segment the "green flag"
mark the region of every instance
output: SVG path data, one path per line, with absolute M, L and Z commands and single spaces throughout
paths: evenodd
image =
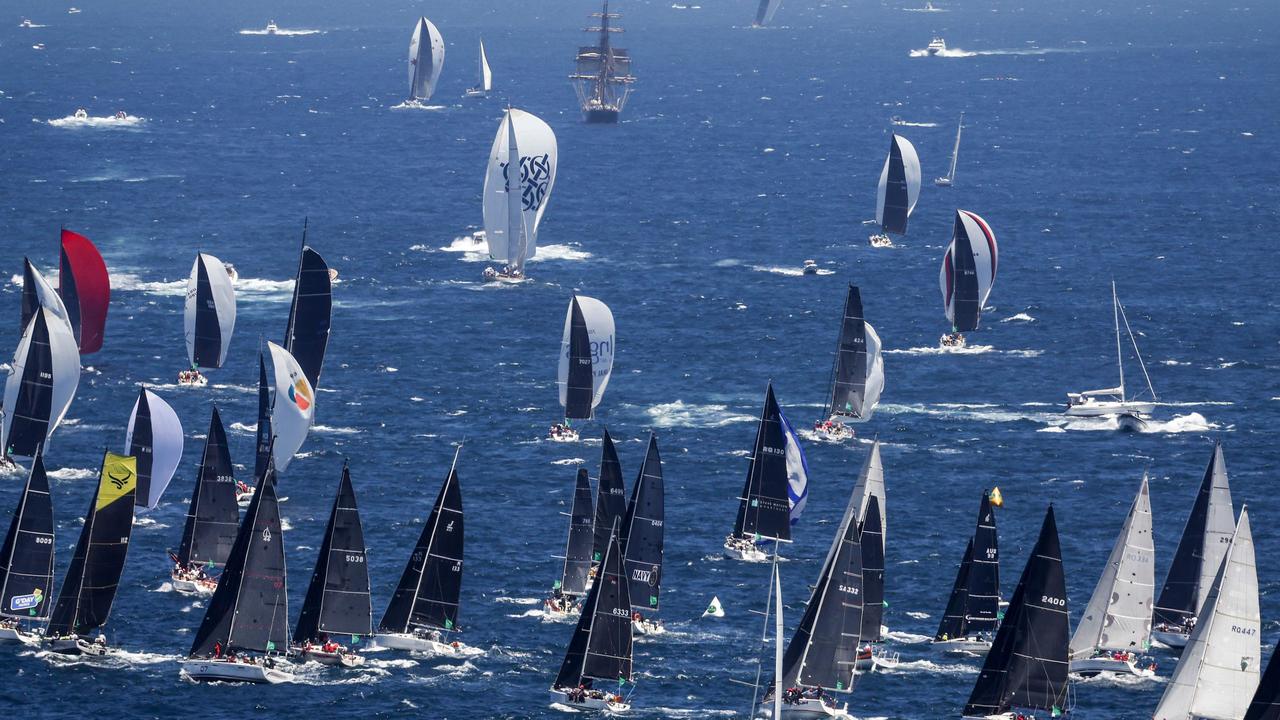
M 444 624 L 445 630 L 452 630 L 454 625 L 451 619 L 445 618 Z
M 1061 717 L 1063 713 L 1059 707 L 1055 705 L 1051 710 L 1051 717 Z
M 651 606 L 656 607 L 658 603 L 658 598 L 655 596 L 650 595 L 652 596 L 649 597 L 649 602 Z
M 558 579 L 554 581 L 553 586 L 553 590 L 557 590 L 561 588 L 562 584 L 560 580 Z
M 277 648 L 276 647 L 275 643 L 271 641 L 267 641 L 266 648 L 268 652 L 273 651 Z

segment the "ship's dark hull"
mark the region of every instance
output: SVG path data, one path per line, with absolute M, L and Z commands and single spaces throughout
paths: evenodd
M 583 111 L 585 122 L 593 124 L 618 124 L 620 111 L 613 109 L 589 109 Z

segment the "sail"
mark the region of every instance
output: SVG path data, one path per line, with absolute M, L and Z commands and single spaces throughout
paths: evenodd
M 758 425 L 756 438 L 734 528 L 735 537 L 757 540 L 768 539 L 790 541 L 790 504 L 789 500 L 785 441 L 779 407 L 771 383 L 767 386 L 765 402 Z
M 869 497 L 864 521 L 860 524 L 860 541 L 862 560 L 864 610 L 862 620 L 861 638 L 863 642 L 878 642 L 881 638 L 881 629 L 885 599 L 885 561 L 883 536 L 879 524 L 880 516 L 878 498 L 873 495 Z
M 129 420 L 125 441 L 125 452 L 137 459 L 137 491 L 135 501 L 139 507 L 155 508 L 172 478 L 181 460 L 184 444 L 183 429 L 176 413 L 170 405 L 150 390 L 140 389 Z
M 622 524 L 621 548 L 624 560 L 624 568 L 630 587 L 630 597 L 634 607 L 658 611 L 664 544 L 664 481 L 656 436 L 651 433 L 645 459 L 640 469 Z
M 442 37 L 437 28 L 426 17 L 421 17 L 414 30 L 409 49 L 409 61 L 410 99 L 425 101 L 430 99 L 442 70 L 444 59 L 445 49 Z
M 327 635 L 351 635 L 353 644 L 356 638 L 370 636 L 372 632 L 370 585 L 363 531 L 348 466 L 344 463 L 339 485 L 315 566 L 293 637 L 295 643 L 321 641 Z
M 270 456 L 272 435 L 271 426 L 271 415 L 272 407 L 270 389 L 268 383 L 263 354 L 259 351 L 258 411 L 256 433 L 256 454 L 253 477 L 255 482 L 262 478 L 266 470 Z
M 225 361 L 236 319 L 236 302 L 231 280 L 224 264 L 217 257 L 204 253 L 199 253 L 193 265 L 187 288 L 184 318 L 188 359 L 193 367 L 220 368 Z
M 1185 526 L 1166 579 L 1155 606 L 1153 619 L 1157 623 L 1180 628 L 1185 619 L 1199 615 L 1209 591 L 1209 587 L 1226 552 L 1230 538 L 1234 531 L 1234 514 L 1223 453 L 1220 442 L 1215 445 L 1190 515 Z
M 67 323 L 71 328 L 71 321 L 63 300 L 29 259 L 24 257 L 24 272 L 21 308 L 21 319 L 20 330 L 25 329 L 36 312 L 43 307 L 49 309 L 54 316 Z
M 567 311 L 558 368 L 558 381 L 561 405 L 565 407 L 565 417 L 569 419 L 589 419 L 600 402 L 610 379 L 614 356 L 615 328 L 612 312 L 603 302 L 586 296 L 574 296 Z
M 896 134 L 892 136 L 889 153 L 881 172 L 877 193 L 876 221 L 886 233 L 906 234 L 908 220 L 918 200 L 921 180 L 919 159 L 914 147 L 906 138 Z
M 274 467 L 269 466 L 256 491 L 239 528 L 231 553 L 193 641 L 189 657 L 203 657 L 213 654 L 216 646 L 240 651 L 283 652 L 287 649 L 288 597 L 284 542 L 277 497 Z
M 849 284 L 832 375 L 832 391 L 827 405 L 829 416 L 845 416 L 861 421 L 870 419 L 884 386 L 884 374 L 880 340 L 873 327 L 864 321 L 859 287 Z
M 966 603 L 966 631 L 973 633 L 994 633 L 999 620 L 1000 587 L 998 537 L 996 523 L 990 495 L 984 492 L 982 498 L 972 541 L 972 552 L 967 580 Z
M 492 90 L 492 73 L 487 58 L 482 39 L 479 44 L 479 76 L 477 88 L 486 92 Z
M 55 525 L 48 481 L 41 453 L 36 452 L 29 476 L 0 551 L 0 617 L 14 619 L 41 620 L 49 616 L 53 582 Z
M 134 495 L 136 491 L 136 463 L 134 458 L 106 452 L 104 456 L 98 485 L 85 519 L 82 531 L 51 616 L 47 632 L 51 636 L 74 634 L 83 636 L 105 624 L 115 598 L 125 562 L 134 518 Z
M 591 487 L 586 468 L 579 468 L 576 478 L 574 494 L 570 517 L 570 524 L 565 554 L 564 566 L 558 588 L 568 595 L 577 596 L 584 593 L 588 574 L 592 564 L 593 524 L 593 504 Z
M 64 228 L 61 232 L 61 244 L 59 282 L 59 293 L 66 305 L 73 330 L 81 354 L 90 354 L 99 351 L 102 346 L 110 297 L 110 284 L 108 271 L 101 255 L 89 238 Z
M 557 140 L 551 128 L 541 119 L 527 112 L 512 107 L 503 118 L 490 151 L 483 192 L 483 215 L 486 241 L 491 259 L 519 265 L 536 254 L 537 232 L 555 183 L 558 155 Z M 519 212 L 525 237 L 512 237 L 521 233 L 514 227 L 508 211 L 508 175 L 510 134 L 515 135 L 519 160 Z M 514 134 L 509 131 L 514 119 Z
M 857 479 L 853 493 L 853 501 L 859 505 L 856 517 L 858 523 L 865 522 L 867 510 L 871 496 L 877 498 L 880 517 L 880 529 L 882 536 L 882 553 L 883 551 L 883 539 L 887 537 L 887 501 L 884 474 L 879 441 L 875 440 Z
M 450 471 L 438 494 L 429 519 L 407 564 L 391 600 L 378 626 L 378 632 L 405 633 L 415 628 L 425 627 L 452 630 L 456 629 L 461 588 L 464 540 L 462 499 L 456 469 L 457 451 Z
M 1065 579 L 1054 512 L 1051 505 L 1046 514 L 1039 536 L 1021 576 L 1004 620 L 1001 624 L 964 711 L 965 716 L 1001 715 L 1014 707 L 1043 710 L 1055 716 L 1065 709 L 1068 689 L 1068 616 Z
M 989 296 L 996 274 L 998 254 L 995 237 L 987 223 L 974 213 L 957 209 L 953 229 L 953 237 L 943 258 L 939 278 L 946 316 L 958 333 L 978 329 L 981 309 Z
M 185 565 L 203 565 L 207 567 L 222 567 L 226 563 L 237 535 L 239 510 L 236 500 L 236 484 L 225 430 L 216 405 L 213 409 L 195 485 L 187 512 L 186 521 L 177 557 L 179 562 Z
M 1090 657 L 1096 649 L 1144 652 L 1149 646 L 1151 631 L 1151 613 L 1154 596 L 1154 551 L 1148 481 L 1145 475 L 1099 581 L 1070 642 L 1070 652 L 1073 659 Z
M 760 0 L 757 10 L 753 26 L 758 27 L 762 27 L 771 23 L 776 12 L 782 0 Z
M 940 641 L 962 638 L 968 636 L 968 626 L 967 615 L 969 576 L 971 571 L 973 552 L 973 539 L 969 538 L 948 602 L 934 639 Z
M 1280 662 L 1277 662 L 1277 655 L 1273 652 L 1272 656 L 1268 662 L 1257 689 L 1244 716 L 1244 720 L 1280 720 Z
M 69 325 L 46 306 L 34 314 L 19 342 L 5 384 L 2 423 L 0 427 L 0 455 L 34 456 L 38 447 L 46 443 L 63 418 L 76 392 L 80 376 L 79 354 Z
M 624 575 L 622 556 L 615 525 L 611 530 L 598 576 L 588 595 L 565 657 L 553 687 L 577 688 L 584 677 L 610 681 L 630 681 L 632 676 L 632 655 L 633 633 L 629 584 Z
M 332 313 L 331 279 L 329 267 L 320 254 L 309 246 L 304 246 L 301 253 L 288 322 L 285 335 L 284 346 L 297 361 L 313 389 L 317 387 L 329 339 Z
M 603 558 L 611 530 L 616 522 L 621 522 L 626 510 L 627 499 L 623 483 L 622 472 L 615 446 L 607 429 L 603 431 L 602 447 L 598 481 L 594 520 L 594 536 L 592 548 L 592 563 L 599 563 Z
M 1261 666 L 1259 593 L 1254 550 L 1247 507 L 1243 507 L 1223 561 L 1216 574 L 1200 615 L 1154 714 L 1154 720 L 1179 720 L 1194 718 L 1229 720 L 1243 717 L 1259 684 Z
M 797 432 L 779 408 L 779 418 L 782 425 L 786 457 L 787 489 L 790 524 L 794 526 L 799 520 L 807 504 L 809 471 L 806 458 Z
M 287 350 L 273 343 L 267 342 L 273 364 L 275 397 L 270 422 L 274 437 L 274 464 L 279 471 L 285 470 L 306 438 L 314 419 L 315 407 L 315 393 L 300 365 Z

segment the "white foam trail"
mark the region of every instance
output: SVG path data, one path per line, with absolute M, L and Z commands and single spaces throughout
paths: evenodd
M 77 118 L 73 114 L 64 117 L 44 121 L 50 126 L 59 128 L 70 129 L 92 128 L 97 129 L 139 129 L 148 121 L 143 117 L 131 116 L 121 119 L 111 116 Z
M 673 402 L 655 405 L 645 410 L 655 427 L 669 428 L 678 426 L 716 428 L 735 423 L 752 422 L 756 420 L 755 416 L 731 412 L 726 405 L 716 404 L 686 404 L 681 399 Z
M 924 347 L 917 347 L 905 349 L 894 349 L 884 350 L 883 354 L 924 355 L 943 355 L 948 354 L 971 355 L 990 353 L 995 350 L 994 346 L 988 345 L 967 345 L 963 347 L 942 347 L 938 346 Z
M 958 48 L 947 48 L 931 56 L 927 49 L 910 50 L 909 57 L 921 57 L 964 58 L 978 56 L 1032 56 L 1059 53 L 1074 53 L 1081 52 L 1083 48 L 1043 48 L 1005 49 L 969 51 Z
M 421 101 L 415 100 L 408 100 L 391 106 L 391 110 L 411 110 L 434 111 L 440 111 L 448 109 L 448 106 L 442 105 L 424 105 Z
M 581 458 L 566 458 L 564 459 L 554 460 L 551 464 L 559 466 L 579 465 L 587 462 Z
M 795 277 L 803 276 L 804 272 L 802 268 L 795 267 L 773 266 L 753 266 L 750 267 L 757 272 L 767 272 L 784 276 Z M 818 267 L 816 275 L 832 275 L 836 271 Z
M 324 34 L 325 31 L 317 29 L 289 29 L 279 28 L 272 32 L 264 28 L 258 29 L 243 29 L 238 32 L 242 35 L 259 36 L 265 36 L 270 35 L 291 37 L 292 36 L 304 36 L 320 34 Z
M 529 263 L 545 260 L 584 260 L 592 258 L 592 254 L 569 245 L 555 244 L 539 245 L 537 248 L 537 254 L 528 260 Z
M 78 480 L 98 477 L 98 471 L 92 469 L 76 468 L 59 468 L 47 472 L 48 477 L 61 480 Z
M 1026 313 L 1017 313 L 1017 314 L 1001 320 L 1002 323 L 1015 322 L 1034 322 L 1036 319 L 1032 316 Z
M 361 433 L 361 429 L 346 427 L 335 427 L 320 425 L 315 425 L 311 427 L 313 432 L 342 435 L 351 435 Z

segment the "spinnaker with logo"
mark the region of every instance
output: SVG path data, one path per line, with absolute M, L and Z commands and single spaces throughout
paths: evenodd
M 44 642 L 48 649 L 58 654 L 102 656 L 111 652 L 103 631 L 115 599 L 126 560 L 133 524 L 137 474 L 136 458 L 105 452 L 98 484 L 84 521 L 83 527 L 46 630 Z M 97 636 L 89 638 L 97 630 Z
M 237 487 L 227 441 L 226 432 L 216 405 L 212 410 L 211 417 L 178 551 L 172 557 L 171 583 L 176 592 L 211 595 L 218 584 L 215 572 L 225 565 L 230 555 L 238 531 L 239 509 L 236 496 Z
M 943 335 L 940 341 L 942 347 L 965 347 L 964 333 L 979 329 L 981 308 L 986 304 L 996 277 L 998 258 L 998 248 L 995 236 L 987 222 L 973 212 L 957 209 L 953 227 L 953 237 L 944 255 L 939 274 L 939 281 L 946 317 L 952 326 L 952 332 Z
M 998 540 L 996 522 L 991 495 L 984 490 L 973 534 L 969 539 L 941 622 L 932 642 L 945 650 L 971 653 L 985 653 L 991 646 L 1000 618 L 1000 593 Z
M 298 362 L 312 388 L 317 388 L 330 336 L 332 309 L 332 281 L 329 267 L 321 255 L 304 242 L 306 231 L 304 226 L 304 237 L 283 346 Z
M 884 371 L 880 338 L 872 325 L 865 321 L 859 287 L 849 284 L 837 345 L 837 351 L 833 364 L 825 417 L 815 423 L 815 434 L 825 439 L 836 441 L 853 438 L 854 432 L 842 422 L 843 417 L 858 422 L 869 420 L 878 404 L 884 385 Z
M 74 336 L 67 321 L 49 306 L 41 306 L 31 317 L 18 343 L 5 384 L 2 421 L 0 425 L 0 456 L 32 457 L 42 445 L 47 452 L 48 439 L 61 422 L 76 393 L 80 377 L 80 360 Z
M 137 459 L 137 490 L 135 501 L 139 508 L 155 509 L 181 461 L 184 444 L 183 430 L 177 414 L 170 405 L 152 391 L 142 388 L 139 393 L 129 420 L 125 441 L 125 453 Z
M 551 596 L 544 603 L 547 614 L 552 616 L 569 614 L 576 609 L 577 599 L 587 592 L 588 578 L 593 563 L 592 556 L 594 527 L 592 490 L 586 467 L 581 467 L 576 474 L 563 567 L 560 576 L 554 583 Z
M 611 375 L 615 350 L 615 330 L 612 312 L 602 301 L 585 296 L 573 296 L 565 320 L 558 366 L 559 400 L 564 409 L 565 423 L 552 427 L 551 436 L 554 440 L 568 441 L 577 439 L 577 432 L 572 429 L 570 421 L 590 419 L 601 401 Z
M 624 570 L 629 583 L 635 631 L 643 635 L 663 634 L 664 628 L 654 615 L 659 611 L 664 548 L 665 494 L 663 472 L 656 436 L 651 432 L 645 457 L 635 482 L 621 526 L 621 546 Z
M 64 228 L 61 232 L 61 244 L 58 291 L 66 306 L 70 322 L 81 354 L 90 354 L 100 351 L 103 343 L 110 296 L 110 283 L 108 271 L 102 256 L 93 243 L 85 236 Z
M 48 618 L 51 611 L 55 545 L 55 526 L 48 480 L 42 454 L 37 450 L 28 477 L 0 551 L 0 620 L 0 643 L 16 642 L 31 646 L 39 645 L 41 635 L 31 626 Z
M 486 240 L 490 259 L 506 263 L 501 271 L 486 269 L 486 280 L 519 281 L 524 279 L 524 263 L 536 255 L 538 230 L 554 187 L 558 160 L 558 149 L 555 135 L 547 123 L 530 113 L 509 107 L 499 127 L 490 150 L 483 191 L 483 215 Z
M 431 98 L 443 67 L 445 48 L 442 37 L 436 26 L 425 17 L 420 17 L 411 38 L 408 57 L 408 69 L 410 85 L 409 101 L 424 102 Z
M 786 436 L 780 410 L 771 383 L 766 388 L 765 401 L 757 428 L 757 432 L 733 530 L 724 543 L 725 552 L 729 557 L 750 562 L 764 562 L 768 558 L 758 544 L 763 541 L 791 541 L 789 485 L 787 462 Z
M 875 222 L 881 228 L 881 233 L 869 237 L 872 247 L 892 246 L 891 234 L 906 235 L 909 218 L 918 201 L 921 183 L 921 170 L 918 156 L 912 143 L 904 137 L 894 134 L 891 138 L 889 150 L 880 175 L 877 191 Z
M 236 320 L 236 299 L 231 279 L 224 263 L 212 255 L 199 253 L 193 265 L 187 287 L 184 318 L 186 343 L 190 369 L 179 373 L 179 385 L 206 385 L 208 380 L 200 373 L 200 368 L 209 369 L 221 368 L 226 359 Z
M 302 368 L 294 357 L 281 346 L 268 342 L 268 348 L 272 357 L 275 400 L 272 407 L 270 424 L 273 435 L 273 458 L 276 469 L 281 472 L 286 469 L 305 440 L 314 421 L 315 407 L 315 393 Z

